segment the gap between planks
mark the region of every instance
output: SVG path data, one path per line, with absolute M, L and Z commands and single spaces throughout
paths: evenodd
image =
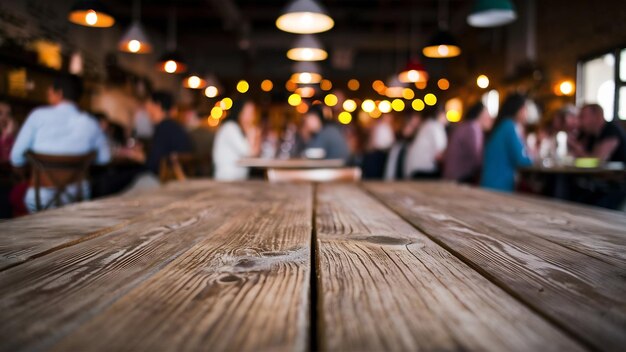
M 371 191 L 360 182 L 357 187 L 380 203 L 407 223 L 422 233 L 440 247 L 447 251 L 474 270 L 489 281 L 501 289 L 530 310 L 535 313 L 565 334 L 589 350 L 596 350 L 597 348 L 587 340 L 581 337 L 571 330 L 566 326 L 542 311 L 526 300 L 507 285 L 485 270 L 465 257 L 460 253 L 456 251 L 441 240 L 434 236 L 426 229 L 416 224 L 396 210 L 394 207 L 388 206 L 386 202 L 374 192 Z

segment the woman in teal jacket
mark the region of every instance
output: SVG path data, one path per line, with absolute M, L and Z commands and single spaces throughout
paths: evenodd
M 484 152 L 481 186 L 487 188 L 511 193 L 514 189 L 516 168 L 530 166 L 532 162 L 527 153 L 525 145 L 523 141 L 523 130 L 527 115 L 526 99 L 523 95 L 515 93 L 507 97 L 495 122 L 495 126 L 487 141 Z

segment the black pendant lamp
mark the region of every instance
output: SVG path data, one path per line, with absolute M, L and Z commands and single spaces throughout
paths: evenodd
M 176 50 L 176 13 L 175 8 L 170 14 L 168 33 L 168 50 L 163 54 L 161 56 L 157 62 L 156 67 L 158 71 L 172 74 L 177 74 L 187 72 L 187 65 L 180 54 Z
M 447 0 L 440 0 L 439 11 L 439 29 L 423 49 L 422 52 L 426 57 L 435 58 L 450 58 L 455 57 L 461 54 L 461 49 L 452 35 L 448 30 L 448 5 Z

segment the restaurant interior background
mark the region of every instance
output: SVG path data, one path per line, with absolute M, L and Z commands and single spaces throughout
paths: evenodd
M 298 36 L 276 29 L 275 21 L 287 1 L 224 0 L 134 1 L 113 0 L 104 2 L 116 20 L 111 28 L 92 28 L 76 25 L 67 20 L 67 15 L 76 0 L 25 0 L 0 2 L 0 97 L 12 101 L 15 118 L 21 123 L 31 109 L 46 103 L 45 88 L 58 71 L 76 73 L 84 77 L 88 92 L 80 105 L 90 111 L 104 109 L 113 120 L 130 125 L 132 105 L 145 93 L 147 86 L 176 92 L 182 105 L 196 105 L 204 116 L 210 116 L 212 108 L 224 98 L 236 94 L 237 83 L 243 79 L 250 84 L 247 93 L 257 97 L 266 111 L 277 119 L 298 113 L 286 103 L 293 87 L 284 86 L 294 71 L 293 64 L 285 55 Z M 319 64 L 323 77 L 332 83 L 332 89 L 342 90 L 349 99 L 383 99 L 373 88 L 372 83 L 379 80 L 387 84 L 390 77 L 402 70 L 410 58 L 417 58 L 428 72 L 429 80 L 424 89 L 415 89 L 415 99 L 431 93 L 447 105 L 452 121 L 458 120 L 463 107 L 460 103 L 480 96 L 489 97 L 492 111 L 497 97 L 511 90 L 527 91 L 544 113 L 566 102 L 598 101 L 605 109 L 608 118 L 626 119 L 626 88 L 620 86 L 626 78 L 626 42 L 626 9 L 619 0 L 599 1 L 515 1 L 519 18 L 509 25 L 491 28 L 470 27 L 465 19 L 473 2 L 462 0 L 441 1 L 429 0 L 331 0 L 322 2 L 335 22 L 334 28 L 317 36 L 330 56 Z M 448 27 L 462 51 L 460 56 L 448 59 L 426 58 L 420 52 L 441 26 Z M 153 48 L 149 54 L 122 53 L 117 46 L 135 18 L 142 25 Z M 155 70 L 157 59 L 173 45 L 188 65 L 187 73 L 169 74 Z M 208 99 L 204 90 L 184 89 L 183 84 L 190 75 L 195 75 L 220 88 L 217 96 Z M 477 87 L 479 75 L 488 76 L 488 87 Z M 267 91 L 260 84 L 269 79 L 273 87 Z M 585 72 L 590 72 L 594 79 L 585 81 Z M 352 78 L 360 83 L 347 86 Z M 412 99 L 406 99 L 406 107 L 410 108 Z

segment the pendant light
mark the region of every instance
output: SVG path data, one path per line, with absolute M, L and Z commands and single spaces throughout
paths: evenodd
M 426 70 L 422 64 L 416 59 L 411 59 L 407 64 L 403 70 L 398 74 L 398 79 L 400 82 L 407 83 L 428 82 L 428 74 Z
M 299 62 L 294 65 L 294 69 L 295 73 L 291 76 L 291 80 L 296 83 L 301 84 L 313 84 L 318 83 L 322 80 L 321 71 L 319 65 L 313 62 Z
M 314 35 L 308 34 L 304 34 L 299 37 L 292 48 L 287 52 L 287 57 L 292 60 L 297 61 L 320 61 L 324 60 L 328 57 L 328 53 L 324 50 L 320 42 Z
M 190 89 L 204 89 L 207 85 L 207 80 L 204 79 L 197 75 L 190 75 L 183 80 L 183 87 Z
M 181 55 L 176 50 L 176 13 L 175 8 L 170 14 L 168 33 L 168 50 L 158 59 L 156 66 L 159 71 L 172 74 L 182 73 L 187 70 L 187 64 L 182 59 Z
M 73 23 L 84 26 L 103 28 L 113 26 L 115 22 L 114 18 L 103 3 L 98 0 L 80 0 L 75 3 L 68 16 L 68 20 Z
M 474 27 L 495 27 L 508 24 L 516 20 L 517 16 L 514 6 L 510 0 L 475 0 L 470 15 L 468 15 L 467 20 L 468 24 Z
M 285 9 L 280 17 L 276 21 L 276 26 L 281 30 L 292 33 L 304 34 L 308 34 L 324 32 L 330 30 L 334 25 L 334 21 L 316 0 L 293 0 Z
M 206 87 L 204 92 L 206 97 L 210 98 L 214 98 L 219 95 L 222 90 L 222 88 L 217 78 L 214 74 L 211 74 L 207 76 L 206 81 Z
M 455 57 L 461 54 L 461 50 L 451 33 L 447 30 L 448 24 L 448 5 L 447 0 L 440 0 L 439 11 L 439 27 L 438 31 L 429 42 L 427 46 L 423 48 L 422 52 L 426 57 L 435 58 L 448 58 Z
M 130 27 L 122 37 L 118 45 L 120 51 L 138 54 L 148 53 L 152 51 L 152 46 L 148 39 L 146 34 L 140 23 L 140 11 L 141 5 L 140 0 L 133 0 L 133 21 Z

